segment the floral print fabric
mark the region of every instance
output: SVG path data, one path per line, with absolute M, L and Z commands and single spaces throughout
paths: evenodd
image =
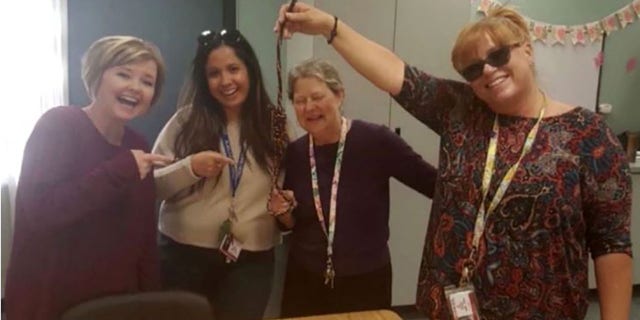
M 478 296 L 482 317 L 488 319 L 583 319 L 588 305 L 588 258 L 611 253 L 631 253 L 630 231 L 631 181 L 628 164 L 619 142 L 600 116 L 577 106 L 565 114 L 543 118 L 531 151 L 523 159 L 508 190 L 494 212 L 487 217 L 486 230 L 480 242 L 478 268 L 472 279 Z M 476 96 L 468 85 L 455 81 L 439 79 L 407 65 L 402 92 L 393 98 L 419 120 L 440 135 L 439 175 L 427 233 L 419 278 L 417 304 L 420 309 L 433 319 L 450 319 L 443 293 L 444 286 L 458 284 L 464 258 L 469 255 L 475 219 L 481 200 L 481 181 L 495 114 Z M 488 199 L 492 199 L 499 182 L 510 166 L 517 161 L 528 132 L 534 126 L 536 119 L 501 115 L 495 170 L 489 189 Z

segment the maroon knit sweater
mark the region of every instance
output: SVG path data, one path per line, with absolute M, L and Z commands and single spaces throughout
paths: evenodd
M 6 285 L 6 312 L 9 319 L 57 319 L 67 309 L 81 302 L 107 295 L 133 292 L 157 288 L 159 283 L 158 262 L 155 243 L 156 219 L 154 212 L 155 193 L 152 175 L 140 181 L 137 165 L 129 149 L 149 150 L 143 137 L 127 128 L 120 147 L 108 143 L 81 109 L 76 107 L 57 107 L 45 113 L 36 125 L 27 143 L 16 197 L 15 232 Z

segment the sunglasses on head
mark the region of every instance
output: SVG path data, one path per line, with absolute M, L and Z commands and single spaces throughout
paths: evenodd
M 469 83 L 481 77 L 483 73 L 485 64 L 488 64 L 494 67 L 499 67 L 503 66 L 509 62 L 511 54 L 511 50 L 517 47 L 521 44 L 514 44 L 500 47 L 489 52 L 484 60 L 481 60 L 471 64 L 464 68 L 460 72 L 464 79 L 466 79 Z
M 215 32 L 210 30 L 206 30 L 201 33 L 198 38 L 198 44 L 202 47 L 210 47 L 215 45 L 219 45 L 223 41 L 227 43 L 236 43 L 241 41 L 244 39 L 241 33 L 237 30 L 230 30 L 224 29 L 219 32 Z

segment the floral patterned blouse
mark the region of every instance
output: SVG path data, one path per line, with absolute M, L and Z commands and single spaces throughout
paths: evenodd
M 507 191 L 495 210 L 487 217 L 486 228 L 480 243 L 478 265 L 471 281 L 476 289 L 481 316 L 487 319 L 583 319 L 588 306 L 588 258 L 611 253 L 631 253 L 630 229 L 631 189 L 630 171 L 619 141 L 600 116 L 577 106 L 567 113 L 543 118 L 531 151 L 524 157 Z M 394 99 L 416 118 L 440 135 L 439 174 L 426 238 L 419 279 L 417 302 L 418 308 L 433 319 L 450 319 L 443 292 L 444 286 L 458 284 L 464 259 L 469 255 L 476 215 L 480 204 L 482 177 L 495 114 L 478 98 L 467 84 L 433 77 L 407 65 L 402 90 Z M 498 184 L 510 166 L 517 161 L 528 133 L 537 119 L 501 115 L 495 169 L 487 199 L 492 199 Z

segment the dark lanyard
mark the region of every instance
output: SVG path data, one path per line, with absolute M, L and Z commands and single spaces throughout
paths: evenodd
M 243 171 L 245 161 L 245 157 L 246 151 L 243 145 L 240 153 L 239 158 L 235 165 L 231 164 L 229 165 L 229 169 L 231 186 L 232 196 L 235 197 L 236 191 L 239 185 Z M 222 135 L 222 139 L 223 143 L 224 151 L 227 157 L 234 159 L 228 135 L 225 130 Z

